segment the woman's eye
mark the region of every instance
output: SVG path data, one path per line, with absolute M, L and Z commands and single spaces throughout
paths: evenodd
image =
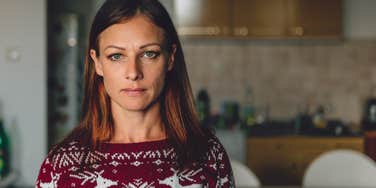
M 153 59 L 157 57 L 157 55 L 158 57 L 160 53 L 159 52 L 151 51 L 146 51 L 141 55 L 146 58 Z
M 108 57 L 111 61 L 117 61 L 121 60 L 122 56 L 121 54 L 113 54 Z

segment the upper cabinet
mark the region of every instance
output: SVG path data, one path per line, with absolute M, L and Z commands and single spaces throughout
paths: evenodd
M 235 37 L 260 38 L 342 38 L 342 0 L 244 0 L 175 0 L 175 10 L 177 26 L 179 34 L 183 36 L 202 36 Z
M 288 34 L 291 36 L 296 36 L 310 38 L 338 38 L 342 37 L 342 0 L 288 0 L 288 12 L 289 16 L 288 21 Z
M 175 13 L 178 32 L 180 35 L 201 36 L 207 36 L 211 35 L 216 36 L 226 36 L 231 34 L 230 28 L 231 26 L 231 12 L 229 8 L 231 5 L 231 0 L 175 0 Z
M 232 3 L 232 10 L 233 36 L 241 36 L 264 37 L 266 36 L 271 37 L 281 37 L 286 35 L 287 11 L 287 7 L 286 0 L 233 0 Z

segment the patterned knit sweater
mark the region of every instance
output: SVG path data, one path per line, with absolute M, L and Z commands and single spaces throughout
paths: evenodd
M 47 188 L 73 187 L 118 188 L 155 188 L 172 187 L 176 188 L 181 187 L 193 188 L 204 187 L 235 187 L 231 168 L 228 157 L 223 147 L 218 140 L 213 138 L 209 140 L 209 149 L 206 155 L 206 163 L 199 165 L 194 165 L 189 169 L 178 170 L 176 161 L 177 157 L 174 149 L 170 146 L 166 140 L 126 144 L 112 144 L 108 143 L 104 144 L 101 150 L 90 152 L 87 147 L 82 146 L 77 142 L 72 142 L 62 147 L 58 148 L 54 155 L 50 153 L 44 161 L 41 167 L 38 178 L 36 182 L 36 187 Z

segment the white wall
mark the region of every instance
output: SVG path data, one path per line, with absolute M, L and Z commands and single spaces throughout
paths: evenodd
M 5 124 L 8 129 L 9 135 L 12 136 L 11 140 L 13 148 L 13 165 L 20 174 L 20 178 L 16 181 L 20 185 L 33 185 L 35 181 L 41 163 L 46 154 L 47 147 L 46 140 L 47 133 L 46 118 L 46 34 L 46 4 L 45 0 L 1 0 L 0 13 L 0 103 L 2 103 L 5 119 Z M 9 50 L 16 50 L 21 54 L 20 59 L 15 62 L 7 58 Z

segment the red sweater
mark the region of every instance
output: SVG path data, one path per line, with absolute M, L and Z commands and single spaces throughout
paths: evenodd
M 210 148 L 206 155 L 207 159 L 205 164 L 199 165 L 194 165 L 191 169 L 177 170 L 176 165 L 176 154 L 173 148 L 168 144 L 167 140 L 125 144 L 103 144 L 102 149 L 94 152 L 89 152 L 87 147 L 80 146 L 78 142 L 72 142 L 65 146 L 57 148 L 57 152 L 53 155 L 49 154 L 42 164 L 36 184 L 36 187 L 46 188 L 74 187 L 116 188 L 114 187 L 131 188 L 140 188 L 185 187 L 189 188 L 204 187 L 235 187 L 231 168 L 228 157 L 222 145 L 215 139 L 209 139 Z

